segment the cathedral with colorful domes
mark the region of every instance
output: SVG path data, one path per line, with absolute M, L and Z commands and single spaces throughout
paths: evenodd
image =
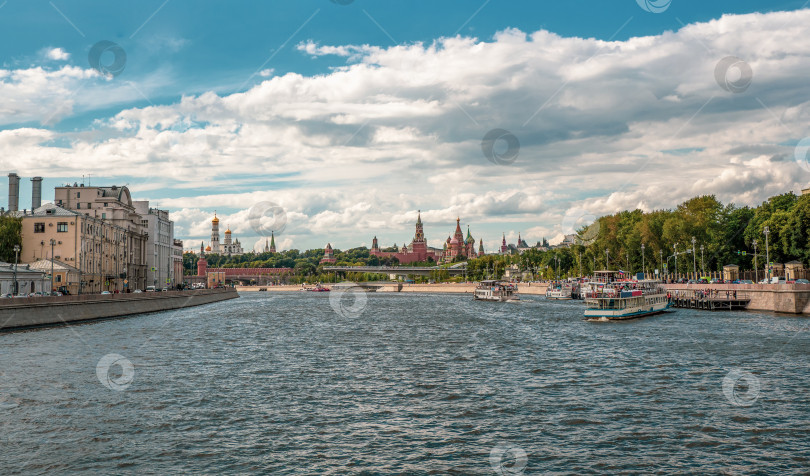
M 461 230 L 460 223 L 460 218 L 457 218 L 457 226 L 453 235 L 448 237 L 442 250 L 428 247 L 421 219 L 421 211 L 419 211 L 415 229 L 415 235 L 410 245 L 404 244 L 401 249 L 391 252 L 381 251 L 376 235 L 373 239 L 370 254 L 381 258 L 394 257 L 402 264 L 407 264 L 432 260 L 437 263 L 449 263 L 458 258 L 475 258 L 484 255 L 483 242 L 479 241 L 478 252 L 475 248 L 475 242 L 468 227 L 466 239 Z
M 222 254 L 230 256 L 238 256 L 245 253 L 238 239 L 233 239 L 231 231 L 229 227 L 225 232 L 224 242 L 220 243 L 219 226 L 219 218 L 215 215 L 212 221 L 212 227 L 210 244 L 203 249 L 201 243 L 201 254 L 209 253 L 216 254 Z

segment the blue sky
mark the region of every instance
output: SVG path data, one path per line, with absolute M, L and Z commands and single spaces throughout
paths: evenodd
M 247 245 L 261 237 L 246 219 L 251 206 L 262 201 L 277 202 L 288 211 L 289 224 L 280 242 L 296 248 L 323 247 L 325 240 L 340 248 L 367 245 L 375 234 L 386 244 L 410 241 L 416 209 L 423 209 L 430 245 L 439 246 L 459 215 L 491 249 L 505 232 L 512 242 L 519 231 L 530 242 L 561 236 L 574 223 L 625 208 L 672 206 L 695 193 L 716 193 L 729 202 L 755 203 L 774 191 L 806 182 L 802 169 L 789 169 L 789 147 L 809 134 L 802 125 L 807 89 L 795 64 L 776 60 L 810 54 L 790 28 L 801 31 L 804 1 L 672 1 L 661 14 L 647 12 L 635 1 L 374 1 L 218 2 L 210 1 L 79 2 L 0 0 L 0 55 L 6 108 L 0 107 L 0 145 L 4 170 L 45 177 L 46 201 L 53 185 L 82 180 L 81 174 L 92 174 L 92 184 L 128 183 L 136 198 L 147 198 L 173 212 L 181 237 L 197 242 L 205 237 L 208 217 L 217 209 Z M 726 55 L 737 55 L 755 66 L 755 81 L 743 94 L 727 94 L 714 83 L 710 68 Z M 488 164 L 480 152 L 481 137 L 494 128 L 508 129 L 521 139 L 521 157 L 511 168 Z M 125 70 L 115 77 L 93 76 L 87 53 L 101 39 L 116 43 L 126 54 Z M 657 193 L 660 176 L 677 173 L 677 192 Z M 744 128 L 759 129 L 765 135 L 741 139 Z M 766 44 L 779 32 L 785 35 L 784 47 Z M 689 174 L 672 163 L 672 157 L 691 165 Z M 690 67 L 703 77 L 677 75 Z M 612 175 L 611 163 L 622 165 L 621 175 Z M 699 182 L 715 175 L 729 182 Z M 588 83 L 587 75 L 595 73 L 600 81 Z M 774 171 L 774 161 L 788 168 Z

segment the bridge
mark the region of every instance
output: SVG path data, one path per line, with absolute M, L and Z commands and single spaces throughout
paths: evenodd
M 402 276 L 414 275 L 423 276 L 429 276 L 432 271 L 446 271 L 449 275 L 454 276 L 463 275 L 466 271 L 466 263 L 459 263 L 453 266 L 445 268 L 439 267 L 419 267 L 397 266 L 339 266 L 323 267 L 324 271 L 329 272 L 357 272 L 383 274 Z

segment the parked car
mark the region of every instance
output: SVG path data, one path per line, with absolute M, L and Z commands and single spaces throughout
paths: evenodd
M 163 287 L 161 290 L 161 292 L 167 292 L 168 290 L 168 288 L 167 287 Z
M 102 291 L 101 294 L 104 295 L 109 295 L 112 294 L 108 291 Z
M 145 290 L 145 292 L 156 292 L 156 287 L 154 286 L 147 286 Z
M 711 284 L 725 284 L 725 282 L 723 279 L 719 278 L 715 278 L 711 280 Z
M 139 290 L 141 289 L 137 289 L 132 292 L 134 293 L 141 293 L 144 291 Z
M 751 280 L 740 280 L 739 284 L 753 284 L 755 283 Z

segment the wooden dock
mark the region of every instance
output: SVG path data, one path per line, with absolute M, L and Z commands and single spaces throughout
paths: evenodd
M 746 310 L 751 298 L 744 293 L 729 293 L 725 296 L 722 292 L 711 295 L 706 295 L 705 293 L 696 292 L 678 295 L 673 295 L 669 298 L 671 307 L 680 308 L 716 311 L 724 310 L 728 311 L 735 310 Z

